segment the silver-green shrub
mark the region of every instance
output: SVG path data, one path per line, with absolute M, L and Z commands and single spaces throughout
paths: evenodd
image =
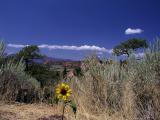
M 18 100 L 19 101 L 24 101 L 20 99 L 23 98 L 24 98 L 24 93 L 26 96 L 26 98 L 28 102 L 32 101 L 39 98 L 38 97 L 35 93 L 38 93 L 36 92 L 40 87 L 40 83 L 34 78 L 33 78 L 25 73 L 24 71 L 25 69 L 25 65 L 23 62 L 23 58 L 19 61 L 15 62 L 15 60 L 11 59 L 10 59 L 6 61 L 4 57 L 3 58 L 4 48 L 5 48 L 3 42 L 1 42 L 0 45 L 0 59 L 2 60 L 0 68 L 0 99 L 12 101 Z M 22 92 L 25 91 L 25 93 Z M 34 97 L 36 96 L 37 98 Z
M 109 116 L 118 114 L 122 116 L 118 116 L 124 119 L 133 120 L 148 120 L 152 119 L 157 120 L 160 118 L 160 114 L 159 110 L 160 106 L 160 39 L 158 38 L 149 48 L 144 51 L 144 55 L 141 59 L 137 59 L 135 53 L 131 53 L 130 57 L 126 60 L 127 62 L 123 67 L 117 59 L 113 59 L 112 63 L 108 63 L 104 60 L 101 64 L 96 56 L 92 56 L 85 59 L 82 64 L 82 69 L 84 76 L 80 78 L 77 78 L 71 81 L 75 84 L 71 86 L 79 91 L 75 96 L 79 105 L 82 106 L 82 109 L 91 114 L 95 113 L 104 115 Z M 119 117 L 115 119 L 120 119 Z M 117 57 L 112 57 L 115 58 Z

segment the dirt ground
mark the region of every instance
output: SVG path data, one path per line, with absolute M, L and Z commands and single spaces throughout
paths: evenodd
M 0 102 L 0 120 L 61 120 L 61 116 L 60 111 L 61 111 L 60 107 L 59 107 L 56 105 L 37 104 L 30 104 L 14 103 L 8 103 Z M 66 119 L 67 118 L 63 119 L 66 120 Z

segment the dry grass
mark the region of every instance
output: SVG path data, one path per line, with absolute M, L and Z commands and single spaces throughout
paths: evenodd
M 156 44 L 151 49 L 147 50 L 143 58 L 138 62 L 133 55 L 127 60 L 128 64 L 121 68 L 120 65 L 116 60 L 113 64 L 108 64 L 104 62 L 100 63 L 95 55 L 85 60 L 82 67 L 84 76 L 80 78 L 75 78 L 70 81 L 72 88 L 74 91 L 74 98 L 79 106 L 79 110 L 77 119 L 80 120 L 160 120 L 160 50 L 160 40 L 158 40 Z M 81 118 L 80 114 L 85 116 L 85 118 Z
M 10 103 L 12 102 L 6 103 L 0 100 L 0 120 L 61 120 L 62 109 L 62 105 L 61 104 L 57 105 L 39 104 L 32 104 L 14 103 Z M 75 115 L 74 115 L 69 107 L 67 107 L 65 111 L 65 119 L 63 120 L 86 120 L 86 114 L 83 114 L 78 112 L 78 113 L 75 119 Z M 89 116 L 92 117 L 94 118 L 94 116 Z
M 0 102 L 0 120 L 36 120 L 42 118 L 49 118 L 51 116 L 56 115 L 60 115 L 60 107 L 59 107 L 55 105 L 54 106 L 43 104 L 27 104 L 13 103 L 9 103 L 9 104 L 2 102 Z
M 133 55 L 127 61 L 127 65 L 121 67 L 119 63 L 115 61 L 113 64 L 107 64 L 105 61 L 101 63 L 98 61 L 97 57 L 93 56 L 85 60 L 82 67 L 83 76 L 79 78 L 75 77 L 69 81 L 71 87 L 73 92 L 73 97 L 78 107 L 76 118 L 72 112 L 69 108 L 66 109 L 65 116 L 68 120 L 160 120 L 160 40 L 158 40 L 154 47 L 149 49 L 141 60 L 137 61 Z M 62 106 L 51 106 L 43 104 L 8 104 L 0 103 L 0 119 L 5 120 L 37 120 L 43 118 L 42 120 L 52 120 L 54 115 L 61 115 L 62 110 Z

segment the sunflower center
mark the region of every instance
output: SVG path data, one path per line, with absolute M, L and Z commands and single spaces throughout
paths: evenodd
M 64 89 L 61 89 L 61 93 L 62 95 L 66 95 L 67 93 L 68 92 Z

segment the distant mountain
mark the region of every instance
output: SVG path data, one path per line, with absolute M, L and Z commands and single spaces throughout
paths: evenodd
M 70 64 L 80 62 L 80 61 L 73 60 L 69 59 L 65 59 L 52 57 L 44 56 L 46 57 L 35 59 L 29 60 L 29 63 L 33 63 L 32 62 L 40 64 L 48 63 L 53 64 L 65 64 L 67 62 L 68 63 L 69 61 Z M 11 58 L 16 56 L 16 54 L 8 54 L 10 55 L 5 54 L 5 57 Z
M 2 56 L 7 57 L 15 57 L 16 55 L 17 54 L 12 54 L 4 53 L 4 55 Z
M 43 58 L 35 59 L 31 60 L 36 63 L 41 63 L 39 64 L 44 63 L 59 63 L 72 62 L 70 63 L 75 62 L 79 62 L 74 60 L 68 59 L 64 59 L 51 57 L 46 56 Z
M 42 59 L 46 60 L 55 62 L 53 61 L 60 61 L 65 62 L 66 61 L 71 62 L 75 60 L 67 59 L 58 58 L 50 57 L 45 57 Z

